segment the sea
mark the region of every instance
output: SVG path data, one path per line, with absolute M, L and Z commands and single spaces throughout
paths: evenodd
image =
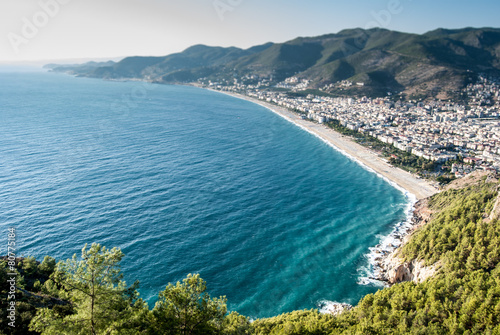
M 0 73 L 0 239 L 2 254 L 6 253 L 8 228 L 15 227 L 18 256 L 34 256 L 41 261 L 46 254 L 62 261 L 80 253 L 85 244 L 99 243 L 109 248 L 118 247 L 125 253 L 121 266 L 127 284 L 140 280 L 139 294 L 152 307 L 165 286 L 197 272 L 206 281 L 209 294 L 214 297 L 226 296 L 229 309 L 253 318 L 269 317 L 299 309 L 321 308 L 332 302 L 355 304 L 365 295 L 381 289 L 379 284 L 359 280 L 369 274 L 369 252 L 407 218 L 409 199 L 402 191 L 317 138 L 260 105 L 215 92 L 193 87 L 151 84 L 142 82 L 115 82 L 44 72 L 18 71 L 1 68 Z

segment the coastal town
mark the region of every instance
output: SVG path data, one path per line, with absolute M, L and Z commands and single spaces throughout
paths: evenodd
M 271 86 L 270 80 L 251 77 L 236 79 L 231 82 L 219 83 L 199 81 L 203 86 L 222 91 L 241 94 L 300 113 L 301 118 L 324 124 L 335 121 L 342 127 L 377 139 L 402 151 L 441 165 L 448 162 L 446 173 L 457 179 L 477 170 L 485 170 L 500 171 L 500 83 L 498 79 L 480 75 L 477 79 L 458 93 L 462 96 L 461 103 L 451 101 L 433 100 L 418 101 L 414 100 L 405 101 L 395 100 L 388 91 L 388 96 L 384 98 L 375 98 L 331 97 L 326 95 L 298 94 L 293 95 L 288 92 L 303 92 L 309 88 L 309 82 L 295 77 L 288 78 L 277 85 Z M 334 85 L 347 86 L 364 84 L 342 81 Z M 320 90 L 325 91 L 332 87 L 326 86 Z

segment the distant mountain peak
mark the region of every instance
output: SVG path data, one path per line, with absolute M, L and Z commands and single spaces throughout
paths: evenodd
M 194 82 L 202 78 L 208 78 L 215 82 L 226 81 L 230 83 L 236 78 L 252 75 L 272 78 L 274 83 L 293 76 L 309 81 L 312 88 L 332 87 L 344 80 L 364 83 L 338 91 L 332 90 L 331 94 L 384 95 L 388 92 L 398 92 L 415 96 L 451 96 L 463 86 L 472 73 L 487 72 L 497 75 L 500 71 L 500 29 L 467 27 L 459 29 L 437 29 L 420 35 L 393 31 L 381 28 L 364 29 L 360 28 L 345 29 L 337 33 L 311 37 L 299 37 L 284 43 L 268 43 L 243 50 L 236 47 L 216 47 L 200 44 L 189 47 L 182 52 L 162 57 L 128 57 L 115 64 L 85 64 L 80 67 L 53 67 L 55 71 L 70 72 L 89 77 L 152 80 L 165 83 Z

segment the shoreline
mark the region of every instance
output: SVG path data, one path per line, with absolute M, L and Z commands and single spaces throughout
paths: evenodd
M 375 153 L 367 148 L 355 142 L 347 136 L 343 135 L 324 125 L 301 119 L 298 115 L 290 111 L 284 107 L 278 106 L 250 97 L 240 94 L 231 92 L 221 91 L 205 88 L 211 91 L 227 95 L 261 105 L 290 122 L 322 140 L 336 150 L 356 162 L 369 171 L 375 173 L 400 190 L 407 196 L 414 196 L 417 200 L 421 200 L 439 192 L 439 190 L 423 179 L 418 179 L 410 173 L 399 168 L 392 166 L 381 158 Z
M 407 243 L 408 237 L 418 226 L 414 216 L 415 212 L 415 206 L 422 200 L 440 191 L 423 179 L 418 179 L 410 173 L 399 168 L 392 166 L 381 158 L 377 154 L 355 142 L 349 137 L 343 135 L 324 125 L 315 123 L 302 119 L 295 113 L 284 107 L 279 106 L 237 93 L 221 91 L 205 88 L 211 91 L 221 93 L 257 104 L 266 108 L 281 117 L 322 140 L 334 149 L 355 162 L 368 171 L 374 173 L 402 192 L 408 200 L 405 219 L 395 225 L 389 235 L 381 236 L 378 244 L 370 248 L 365 256 L 368 262 L 367 266 L 359 269 L 359 278 L 357 282 L 360 285 L 388 286 L 386 262 L 393 257 L 399 249 Z M 338 302 L 325 302 L 325 306 L 320 309 L 326 311 L 337 308 Z

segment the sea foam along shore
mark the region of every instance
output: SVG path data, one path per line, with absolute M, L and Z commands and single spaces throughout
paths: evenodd
M 285 108 L 261 101 L 238 93 L 211 90 L 258 104 L 268 109 L 322 140 L 333 148 L 359 164 L 367 170 L 375 173 L 400 190 L 407 197 L 406 219 L 395 226 L 390 234 L 386 236 L 380 236 L 380 243 L 376 246 L 371 248 L 367 255 L 368 265 L 360 270 L 360 276 L 358 283 L 362 285 L 375 285 L 380 286 L 385 284 L 382 280 L 382 261 L 395 253 L 397 249 L 404 244 L 404 238 L 414 230 L 413 214 L 414 206 L 417 201 L 429 197 L 439 191 L 429 183 L 403 170 L 392 166 L 369 149 L 358 144 L 351 139 L 336 132 L 325 125 L 318 124 L 304 119 Z M 322 310 L 329 310 L 330 306 L 339 303 L 328 302 L 325 306 Z
M 370 252 L 365 256 L 368 260 L 368 266 L 359 269 L 360 275 L 358 279 L 358 284 L 365 285 L 388 286 L 388 283 L 386 279 L 386 270 L 384 266 L 385 260 L 391 257 L 396 253 L 397 249 L 404 245 L 406 241 L 405 237 L 412 233 L 415 229 L 415 223 L 413 214 L 417 200 L 413 194 L 407 194 L 407 198 L 409 201 L 406 210 L 406 218 L 404 221 L 398 222 L 389 235 L 380 237 L 380 241 L 377 246 L 369 248 Z

